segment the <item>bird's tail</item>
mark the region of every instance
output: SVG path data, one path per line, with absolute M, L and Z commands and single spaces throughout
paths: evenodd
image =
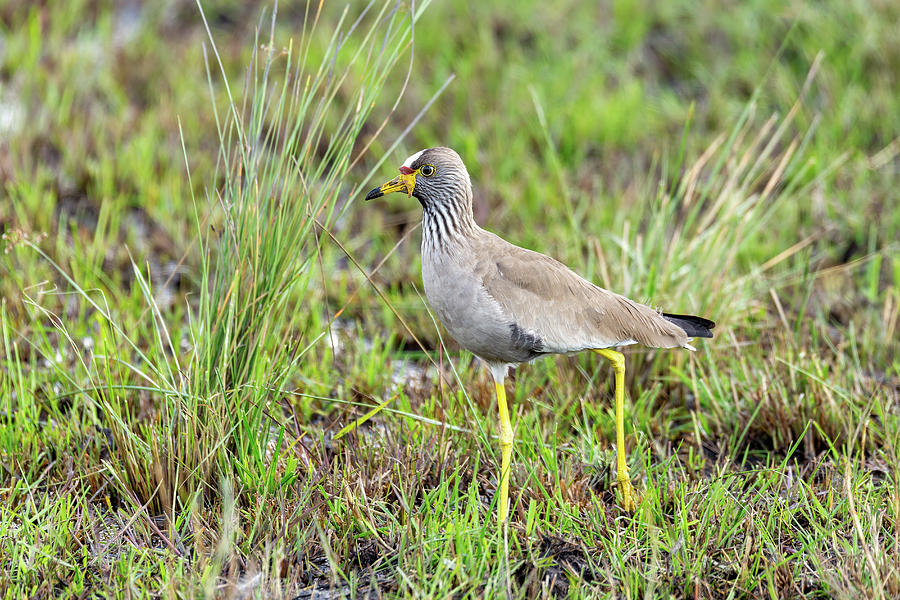
M 662 316 L 666 319 L 684 330 L 689 337 L 712 338 L 713 334 L 711 330 L 715 327 L 715 322 L 698 316 L 663 313 Z

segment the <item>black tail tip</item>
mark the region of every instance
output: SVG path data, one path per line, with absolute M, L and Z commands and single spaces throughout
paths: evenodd
M 689 337 L 706 338 L 712 338 L 713 334 L 711 330 L 715 327 L 715 323 L 711 320 L 696 316 L 690 315 L 683 315 L 663 313 L 663 317 L 684 330 Z

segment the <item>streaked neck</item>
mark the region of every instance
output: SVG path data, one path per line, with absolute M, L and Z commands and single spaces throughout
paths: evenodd
M 424 207 L 423 224 L 422 251 L 427 252 L 443 251 L 450 246 L 461 243 L 474 234 L 477 227 L 473 216 L 471 189 L 464 193 L 443 199 L 438 202 L 431 202 Z

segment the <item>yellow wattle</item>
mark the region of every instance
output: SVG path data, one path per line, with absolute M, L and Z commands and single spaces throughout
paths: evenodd
M 401 181 L 403 182 L 406 188 L 408 195 L 411 196 L 414 190 L 416 182 L 416 175 L 414 172 L 409 174 L 402 174 L 399 176 Z

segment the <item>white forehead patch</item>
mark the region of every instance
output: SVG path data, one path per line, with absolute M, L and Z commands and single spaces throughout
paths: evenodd
M 422 150 L 412 155 L 406 159 L 402 166 L 409 168 L 411 168 L 412 164 L 420 157 L 424 150 Z

